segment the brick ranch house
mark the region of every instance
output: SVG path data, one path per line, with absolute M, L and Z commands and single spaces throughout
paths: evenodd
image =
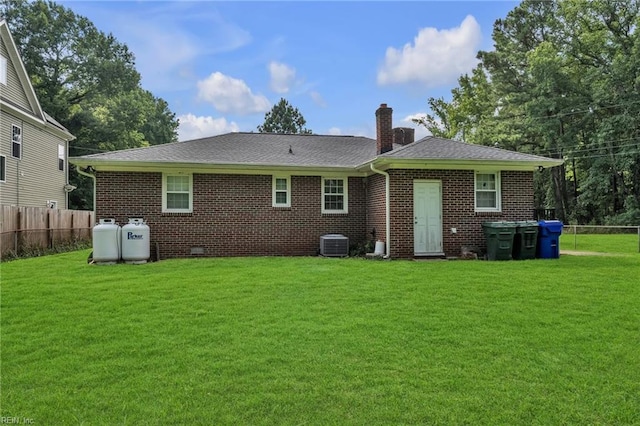
M 540 169 L 560 165 L 563 161 L 434 137 L 414 141 L 413 129 L 392 127 L 392 109 L 383 103 L 376 112 L 377 139 L 349 136 L 232 133 L 189 141 L 76 157 L 69 160 L 84 173 L 90 172 L 95 180 L 96 218 L 112 218 L 124 225 L 130 217 L 143 218 L 150 227 L 152 254 L 158 250 L 160 258 L 207 256 L 312 255 L 318 254 L 320 235 L 336 233 L 347 236 L 351 244 L 377 240 L 385 242 L 387 256 L 391 258 L 412 258 L 422 256 L 457 257 L 463 245 L 486 246 L 481 223 L 487 221 L 532 219 L 534 206 L 533 173 Z

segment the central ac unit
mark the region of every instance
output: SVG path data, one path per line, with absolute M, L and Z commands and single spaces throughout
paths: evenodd
M 339 234 L 327 234 L 320 237 L 320 254 L 323 256 L 330 256 L 341 257 L 348 256 L 349 250 L 349 240 L 346 236 Z

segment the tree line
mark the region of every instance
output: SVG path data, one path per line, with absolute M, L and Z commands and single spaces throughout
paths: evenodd
M 564 159 L 565 165 L 535 173 L 535 202 L 538 207 L 555 208 L 560 219 L 583 224 L 640 224 L 640 31 L 640 0 L 526 0 L 495 22 L 492 35 L 495 50 L 478 52 L 478 65 L 468 74 L 461 76 L 448 101 L 443 98 L 428 98 L 431 113 L 416 121 L 435 135 L 469 142 Z M 43 108 L 78 138 L 70 144 L 70 157 L 177 141 L 178 120 L 165 101 L 142 88 L 133 53 L 112 35 L 99 31 L 91 21 L 52 1 L 0 0 L 0 13 L 7 21 Z M 311 133 L 298 109 L 282 98 L 266 116 L 258 132 Z M 71 168 L 70 179 L 78 188 L 70 194 L 71 209 L 90 209 L 92 205 L 92 183 Z
M 167 102 L 141 87 L 141 78 L 135 67 L 134 55 L 125 44 L 121 43 L 112 35 L 99 31 L 91 21 L 67 8 L 50 1 L 3 0 L 0 4 L 0 15 L 6 19 L 42 108 L 70 131 L 77 138 L 69 145 L 69 156 L 78 156 L 121 149 L 132 148 L 177 141 L 178 120 L 169 108 Z M 78 174 L 74 168 L 69 169 L 69 180 L 78 188 L 70 194 L 70 209 L 92 209 L 92 184 L 89 179 Z
M 154 145 L 177 141 L 178 120 L 166 101 L 141 87 L 141 75 L 136 71 L 134 55 L 125 44 L 120 42 L 112 35 L 99 31 L 90 20 L 53 1 L 1 0 L 0 15 L 7 21 L 42 108 L 70 131 L 77 138 L 69 145 L 69 156 L 79 156 L 109 151 Z M 311 133 L 302 114 L 283 98 L 265 116 L 264 123 L 256 128 L 260 132 L 291 133 Z M 93 208 L 93 188 L 90 179 L 77 173 L 76 168 L 69 168 L 69 180 L 78 188 L 70 194 L 70 208 L 82 210 Z
M 640 225 L 640 20 L 638 0 L 563 0 L 553 1 L 525 0 L 504 18 L 496 21 L 493 30 L 494 50 L 478 52 L 479 63 L 471 73 L 461 76 L 448 101 L 441 98 L 428 98 L 431 113 L 415 121 L 425 126 L 435 135 L 524 152 L 565 159 L 564 166 L 536 173 L 536 202 L 539 207 L 555 208 L 560 219 L 582 224 Z

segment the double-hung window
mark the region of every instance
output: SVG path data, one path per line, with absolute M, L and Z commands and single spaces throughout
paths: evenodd
M 348 213 L 348 178 L 322 178 L 322 213 Z
M 497 212 L 501 211 L 501 199 L 500 172 L 475 172 L 475 211 L 480 212 Z
M 16 125 L 12 125 L 12 156 L 15 158 L 20 159 L 22 154 L 22 128 Z
M 193 208 L 193 187 L 191 174 L 163 174 L 162 207 L 162 211 L 168 213 L 191 213 Z
M 58 168 L 61 172 L 65 170 L 65 146 L 59 143 L 58 148 Z
M 274 176 L 272 185 L 273 189 L 273 196 L 272 207 L 291 207 L 291 202 L 290 198 L 291 196 L 291 180 L 289 176 Z
M 6 182 L 6 158 L 4 155 L 0 155 L 0 182 Z
M 5 57 L 0 55 L 0 83 L 4 85 L 7 85 L 7 60 Z

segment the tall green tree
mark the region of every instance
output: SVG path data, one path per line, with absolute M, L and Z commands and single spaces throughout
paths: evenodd
M 565 165 L 536 174 L 536 202 L 542 207 L 555 207 L 561 219 L 585 223 L 631 223 L 640 216 L 639 204 L 640 194 L 640 37 L 639 0 L 564 0 L 548 1 L 526 0 L 494 24 L 493 38 L 495 50 L 478 52 L 480 63 L 470 76 L 461 76 L 450 101 L 429 99 L 433 113 L 424 120 L 425 126 L 442 125 L 446 135 L 474 143 L 495 144 L 510 149 L 565 159 Z M 486 79 L 480 79 L 479 69 L 486 71 Z
M 312 130 L 305 128 L 306 121 L 297 108 L 290 105 L 286 99 L 282 98 L 269 112 L 265 113 L 265 119 L 263 124 L 258 126 L 257 130 L 261 133 L 302 134 L 311 134 Z
M 70 144 L 70 155 L 75 156 L 120 149 L 131 148 L 177 141 L 178 121 L 164 100 L 143 89 L 140 84 L 140 76 L 135 67 L 134 55 L 125 44 L 121 43 L 112 35 L 99 31 L 91 21 L 67 8 L 50 1 L 0 0 L 0 13 L 7 21 L 43 109 L 67 128 L 77 139 Z M 78 188 L 70 194 L 71 208 L 89 209 L 93 206 L 91 181 L 79 175 L 73 167 L 70 171 L 70 181 Z

